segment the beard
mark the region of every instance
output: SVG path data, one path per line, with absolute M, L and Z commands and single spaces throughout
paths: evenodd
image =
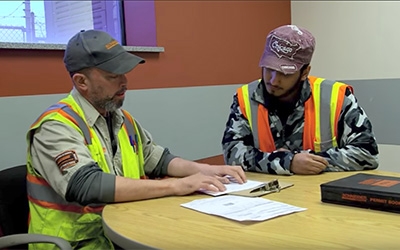
M 111 97 L 99 98 L 99 93 L 93 93 L 91 100 L 94 107 L 99 110 L 103 110 L 107 112 L 112 112 L 122 107 L 124 100 L 124 98 L 117 98 L 118 94 L 126 91 L 126 89 L 121 89 L 123 90 L 118 91 L 115 95 Z
M 268 91 L 268 87 L 267 89 L 268 93 L 273 96 L 277 98 L 278 99 L 283 99 L 291 95 L 296 92 L 298 92 L 301 88 L 304 81 L 301 80 L 301 75 L 300 75 L 297 80 L 295 84 L 290 88 L 288 89 L 284 92 L 278 95 L 276 93 L 270 92 Z M 266 82 L 266 85 L 270 85 L 270 83 L 268 82 Z
M 95 106 L 106 111 L 107 112 L 112 112 L 122 107 L 124 99 L 118 100 L 117 100 L 113 98 L 107 98 L 99 100 L 98 100 L 94 102 Z

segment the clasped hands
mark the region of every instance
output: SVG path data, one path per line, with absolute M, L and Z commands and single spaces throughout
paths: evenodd
M 306 175 L 314 175 L 319 174 L 323 171 L 325 170 L 329 163 L 326 159 L 320 156 L 316 155 L 306 152 L 302 152 L 295 154 L 291 162 L 290 169 L 293 173 L 297 174 Z M 282 148 L 281 148 L 276 151 L 289 151 L 289 150 Z

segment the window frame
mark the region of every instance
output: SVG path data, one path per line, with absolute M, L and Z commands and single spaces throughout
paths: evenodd
M 130 1 L 121 0 L 122 32 L 122 39 L 125 43 L 124 48 L 129 51 L 140 52 L 165 52 L 164 48 L 157 45 L 156 27 L 155 6 L 154 0 L 141 1 L 141 0 Z M 65 50 L 66 44 L 36 43 L 26 43 L 4 42 L 0 42 L 0 49 L 24 49 L 57 50 Z

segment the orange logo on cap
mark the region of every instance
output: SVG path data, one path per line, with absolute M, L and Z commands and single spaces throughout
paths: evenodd
M 119 44 L 116 40 L 112 40 L 111 42 L 105 45 L 106 49 L 108 49 L 108 50 L 115 46 Z

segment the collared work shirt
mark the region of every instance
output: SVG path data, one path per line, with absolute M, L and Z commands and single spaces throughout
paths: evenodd
M 70 179 L 73 174 L 83 166 L 95 164 L 90 152 L 83 142 L 81 134 L 75 129 L 67 125 L 57 121 L 47 121 L 37 129 L 32 141 L 31 151 L 32 163 L 34 167 L 55 190 L 60 196 L 65 197 L 66 190 Z M 120 149 L 118 145 L 115 155 L 113 155 L 112 144 L 106 120 L 91 104 L 74 89 L 70 92 L 85 114 L 85 118 L 89 126 L 93 127 L 104 148 L 106 162 L 109 167 L 111 173 L 122 176 L 122 162 Z M 164 148 L 154 143 L 150 133 L 143 129 L 137 121 L 135 121 L 143 144 L 144 166 L 146 174 L 153 172 L 161 158 L 164 152 Z M 78 160 L 77 164 L 61 172 L 55 161 L 55 157 L 59 154 L 71 150 L 76 153 Z M 112 113 L 112 127 L 115 140 L 118 140 L 118 133 L 123 123 L 124 117 L 122 111 L 119 109 Z

